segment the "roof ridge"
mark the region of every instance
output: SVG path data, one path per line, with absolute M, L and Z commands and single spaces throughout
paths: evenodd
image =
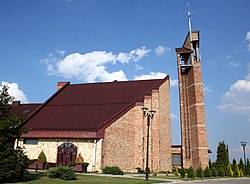
M 83 85 L 87 85 L 100 84 L 104 84 L 111 83 L 109 84 L 116 83 L 129 83 L 133 82 L 146 81 L 154 81 L 159 80 L 159 81 L 164 79 L 165 78 L 161 79 L 152 79 L 138 80 L 133 80 L 121 81 L 113 80 L 115 81 L 105 82 L 98 82 L 86 83 L 70 84 L 70 86 Z

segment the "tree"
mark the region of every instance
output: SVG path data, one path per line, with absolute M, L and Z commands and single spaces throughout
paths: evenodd
M 237 164 L 235 169 L 234 176 L 236 177 L 240 177 L 240 171 L 238 167 L 238 166 Z
M 196 171 L 196 176 L 202 178 L 204 177 L 204 172 L 200 166 Z
M 220 142 L 219 143 L 219 144 L 217 148 L 217 154 L 216 165 L 217 169 L 222 168 L 223 168 L 225 172 L 227 169 L 227 167 L 229 163 L 229 159 L 228 152 L 226 148 L 226 146 L 224 142 L 224 141 Z
M 240 171 L 241 170 L 245 176 L 245 165 L 242 158 L 241 157 L 238 165 Z
M 217 167 L 212 167 L 211 172 L 212 172 L 212 176 L 215 177 L 219 176 L 218 175 L 218 172 L 216 168 Z
M 196 176 L 196 175 L 195 171 L 193 167 L 189 167 L 187 171 L 187 177 L 190 178 L 195 178 Z
M 209 167 L 207 166 L 204 171 L 204 177 L 211 177 L 212 175 L 212 173 Z
M 250 173 L 250 162 L 248 158 L 247 161 L 247 173 L 246 173 L 249 177 Z
M 230 164 L 229 164 L 227 169 L 226 176 L 233 177 L 234 175 L 234 173 Z
M 233 159 L 231 167 L 233 172 L 235 172 L 236 166 L 237 164 L 236 159 Z
M 180 171 L 180 174 L 182 178 L 185 178 L 186 173 L 186 169 L 182 167 Z
M 211 170 L 212 166 L 212 162 L 210 158 L 209 160 L 209 167 Z
M 1 164 L 0 171 L 0 183 L 10 182 L 25 181 L 28 176 L 28 171 L 26 170 L 28 162 L 28 158 L 24 154 L 22 150 L 20 149 L 15 150 L 14 147 L 15 140 L 23 133 L 28 132 L 19 128 L 24 123 L 25 119 L 16 115 L 12 113 L 11 109 L 10 104 L 14 98 L 9 95 L 7 86 L 3 86 L 2 90 L 0 90 L 0 166 Z

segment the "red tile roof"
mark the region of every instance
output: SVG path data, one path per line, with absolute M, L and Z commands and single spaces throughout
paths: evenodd
M 136 102 L 143 102 L 144 95 L 151 93 L 151 89 L 157 89 L 164 81 L 169 79 L 168 76 L 164 79 L 132 81 L 116 82 L 118 81 L 103 83 L 81 84 L 67 84 L 58 91 L 37 110 L 32 114 L 30 118 L 24 126 L 24 128 L 32 128 L 31 132 L 25 136 L 35 136 L 34 132 L 39 132 L 44 131 L 51 132 L 55 131 L 64 132 L 66 131 L 71 132 L 96 132 L 105 125 L 120 114 L 128 109 L 131 105 L 135 105 Z M 46 138 L 46 135 L 42 136 Z
M 15 106 L 11 105 L 13 106 L 11 107 L 14 112 L 15 113 L 22 116 L 30 116 L 35 110 L 37 108 L 42 105 L 40 104 L 19 104 Z

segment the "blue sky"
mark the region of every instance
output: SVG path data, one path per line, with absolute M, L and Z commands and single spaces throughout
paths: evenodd
M 6 84 L 10 85 L 10 93 L 23 102 L 43 102 L 55 92 L 57 81 L 69 81 L 73 83 L 81 83 L 101 81 L 126 80 L 145 78 L 163 77 L 167 74 L 172 78 L 171 91 L 171 106 L 173 135 L 172 140 L 173 144 L 180 144 L 178 94 L 176 60 L 175 47 L 181 47 L 188 31 L 187 8 L 192 12 L 191 18 L 193 30 L 200 30 L 200 49 L 202 57 L 203 80 L 205 87 L 205 99 L 208 139 L 209 148 L 213 151 L 209 158 L 215 159 L 217 145 L 219 141 L 224 140 L 229 146 L 231 159 L 242 157 L 242 149 L 240 145 L 241 139 L 250 143 L 250 20 L 249 11 L 250 1 L 246 0 L 211 1 L 185 0 L 91 0 L 39 0 L 35 1 L 27 0 L 22 1 L 2 0 L 0 4 L 0 60 L 1 64 L 0 85 Z M 247 157 L 250 158 L 250 147 L 247 146 Z

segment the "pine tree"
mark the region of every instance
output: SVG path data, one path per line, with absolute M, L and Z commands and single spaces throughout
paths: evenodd
M 247 173 L 246 173 L 249 177 L 250 175 L 250 162 L 248 158 L 247 161 Z
M 204 177 L 204 172 L 200 166 L 196 171 L 196 176 L 202 178 Z
M 44 150 L 42 150 L 38 157 L 38 161 L 45 163 L 46 163 L 47 160 L 46 157 L 45 153 L 42 151 Z
M 225 172 L 223 168 L 224 167 L 220 167 L 218 170 L 218 176 L 223 177 L 225 176 Z
M 244 175 L 245 173 L 245 165 L 242 158 L 241 157 L 238 165 L 240 171 L 241 170 L 243 173 Z
M 218 175 L 218 172 L 216 168 L 217 167 L 212 167 L 211 172 L 212 172 L 212 176 L 215 177 L 219 176 Z
M 237 164 L 236 159 L 233 159 L 231 167 L 233 172 L 235 172 L 236 166 Z
M 14 143 L 16 139 L 22 134 L 28 131 L 20 129 L 20 126 L 24 123 L 25 119 L 21 117 L 19 117 L 12 113 L 9 103 L 10 104 L 14 98 L 9 95 L 7 86 L 3 86 L 2 90 L 0 90 L 0 147 L 0 183 L 16 182 L 21 181 L 25 181 L 28 176 L 28 171 L 26 170 L 28 161 L 27 155 L 26 157 L 21 149 L 14 150 Z
M 216 166 L 219 170 L 219 168 L 223 168 L 224 169 L 224 173 L 227 169 L 227 167 L 229 163 L 229 159 L 228 152 L 226 148 L 226 146 L 224 142 L 224 141 L 220 142 L 219 143 L 219 144 L 217 148 L 217 153 Z
M 237 164 L 235 169 L 234 176 L 236 177 L 240 177 L 240 171 L 238 167 L 238 166 Z
M 195 178 L 196 176 L 196 175 L 195 171 L 193 167 L 189 167 L 187 171 L 187 177 L 190 178 Z
M 209 169 L 213 168 L 212 167 L 212 163 L 210 158 L 209 160 Z
M 207 166 L 204 171 L 204 177 L 211 177 L 212 175 L 212 173 L 209 167 Z
M 231 165 L 229 164 L 227 169 L 226 176 L 233 177 L 234 175 L 233 171 L 232 170 Z
M 182 178 L 185 178 L 186 173 L 186 169 L 182 167 L 180 171 L 180 174 Z

